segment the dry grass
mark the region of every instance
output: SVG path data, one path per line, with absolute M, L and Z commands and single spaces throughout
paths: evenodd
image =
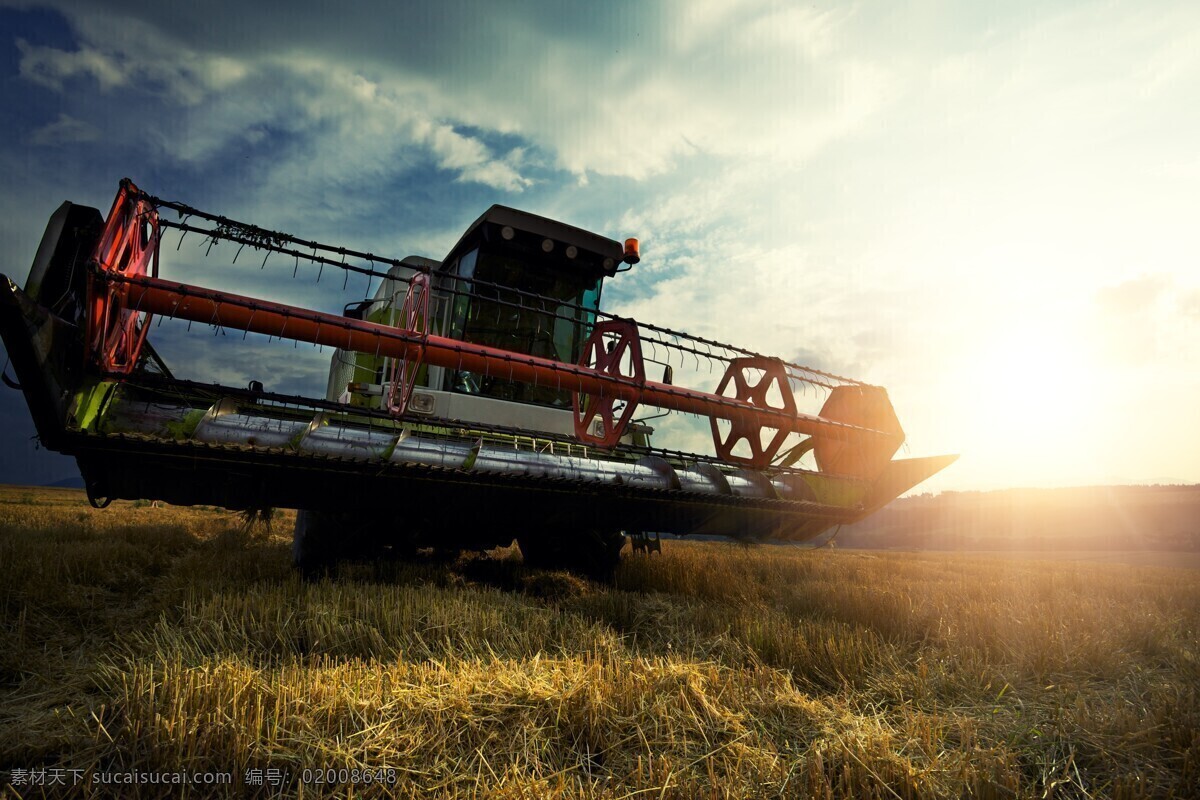
M 100 771 L 231 771 L 233 787 L 192 787 L 189 796 L 679 797 L 1096 797 L 1195 797 L 1200 783 L 1200 574 L 1193 570 L 907 554 L 868 554 L 667 542 L 662 556 L 628 558 L 611 588 L 562 574 L 526 571 L 514 551 L 453 563 L 345 567 L 338 581 L 304 585 L 288 569 L 286 514 L 268 531 L 249 531 L 228 511 L 119 505 L 106 511 L 90 510 L 76 491 L 0 489 L 0 776 L 38 767 Z M 391 770 L 396 784 L 301 784 L 305 768 Z M 7 787 L 18 796 L 112 796 L 116 789 L 85 781 L 71 788 Z M 242 786 L 251 769 L 287 771 L 282 786 Z M 163 796 L 163 786 L 119 787 L 121 796 Z

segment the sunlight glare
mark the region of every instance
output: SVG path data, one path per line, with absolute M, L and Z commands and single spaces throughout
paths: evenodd
M 975 441 L 962 445 L 965 452 L 978 447 L 981 451 L 994 453 L 1012 464 L 1034 461 L 1061 461 L 1082 458 L 1103 432 L 1097 430 L 1103 417 L 1100 369 L 1077 327 L 1062 320 L 1042 320 L 1002 331 L 980 342 L 977 348 L 965 354 L 965 363 L 957 375 L 963 418 L 962 432 Z

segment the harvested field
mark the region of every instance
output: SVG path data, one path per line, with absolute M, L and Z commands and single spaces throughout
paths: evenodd
M 524 568 L 515 548 L 482 558 L 344 567 L 337 580 L 305 585 L 289 569 L 290 514 L 279 514 L 273 530 L 242 530 L 232 512 L 119 503 L 102 512 L 89 508 L 80 491 L 0 488 L 0 775 L 6 796 L 153 797 L 182 794 L 180 786 L 102 784 L 114 775 L 229 774 L 230 784 L 187 786 L 188 797 L 263 796 L 599 797 L 1082 798 L 1196 797 L 1200 776 L 1200 572 L 1190 569 L 916 553 L 819 551 L 669 541 L 660 557 L 627 557 L 612 586 Z

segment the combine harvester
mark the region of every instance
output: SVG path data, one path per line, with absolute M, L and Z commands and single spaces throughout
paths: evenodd
M 224 506 L 232 509 L 297 508 L 294 557 L 304 572 L 321 572 L 341 558 L 402 557 L 424 547 L 452 551 L 518 543 L 528 563 L 604 575 L 616 565 L 624 540 L 663 532 L 722 536 L 749 541 L 806 541 L 837 525 L 858 521 L 955 460 L 953 456 L 891 460 L 905 437 L 884 389 L 709 340 L 607 314 L 598 308 L 603 281 L 639 262 L 637 240 L 617 241 L 517 210 L 495 205 L 474 223 L 440 262 L 418 257 L 396 260 L 295 238 L 147 195 L 126 179 L 105 221 L 96 209 L 65 202 L 51 218 L 23 291 L 0 275 L 0 330 L 44 447 L 75 456 L 94 506 L 119 498 Z M 256 379 L 243 389 L 175 377 L 147 337 L 156 316 L 335 348 L 324 399 L 275 393 Z M 332 314 L 159 278 L 160 243 L 168 230 L 258 253 L 255 263 L 284 259 L 293 276 L 305 264 L 318 274 L 342 270 L 380 280 L 374 296 Z M 710 420 L 713 455 L 654 447 L 646 418 L 674 411 Z M 673 382 L 673 371 L 712 369 L 711 386 L 688 389 Z M 818 413 L 801 413 L 796 396 L 816 389 L 824 402 Z

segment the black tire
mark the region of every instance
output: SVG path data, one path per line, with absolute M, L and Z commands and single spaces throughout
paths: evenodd
M 517 540 L 526 564 L 534 568 L 567 570 L 601 580 L 610 580 L 620 561 L 620 553 L 625 543 L 623 532 L 598 529 L 585 529 L 576 532 L 548 531 L 537 531 L 518 536 Z
M 340 557 L 340 550 L 337 539 L 337 527 L 331 515 L 307 510 L 298 510 L 296 517 L 292 547 L 293 563 L 305 579 L 316 579 L 327 576 L 331 573 Z
M 374 560 L 411 558 L 416 551 L 407 540 L 386 540 L 379 533 L 387 528 L 382 527 L 379 520 L 368 515 L 298 510 L 294 532 L 292 552 L 294 564 L 306 579 L 315 579 L 330 575 L 340 560 Z

